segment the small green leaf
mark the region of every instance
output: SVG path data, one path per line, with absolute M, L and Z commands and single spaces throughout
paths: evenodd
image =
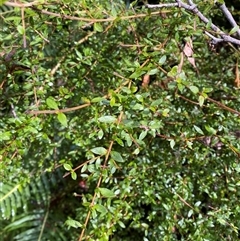
M 103 138 L 104 134 L 103 130 L 101 128 L 98 133 L 98 139 L 102 140 L 101 139 Z
M 99 212 L 104 215 L 105 214 L 109 211 L 104 207 L 104 206 L 100 204 L 96 204 L 95 206 L 94 204 L 94 208 Z
M 193 213 L 193 210 L 191 208 L 188 212 L 188 215 L 187 215 L 189 219 L 192 215 Z
M 77 175 L 76 172 L 72 171 L 71 174 L 72 179 L 75 180 L 77 179 Z
M 143 110 L 144 108 L 144 106 L 138 103 L 136 104 L 131 108 L 134 110 Z
M 201 203 L 201 201 L 197 201 L 194 205 L 195 207 L 199 207 Z
M 76 49 L 75 50 L 75 51 L 80 60 L 84 59 L 83 58 L 82 54 Z
M 101 24 L 97 22 L 95 22 L 94 25 L 94 30 L 98 32 L 102 32 L 103 30 L 103 28 Z
M 140 149 L 138 148 L 136 148 L 133 152 L 134 155 L 138 155 L 140 153 Z
M 70 165 L 66 163 L 63 164 L 64 169 L 68 171 L 72 170 L 72 169 L 71 165 Z
M 238 31 L 239 30 L 239 26 L 236 25 L 234 28 L 233 27 L 229 33 L 229 35 L 231 35 Z
M 159 64 L 162 65 L 165 63 L 166 59 L 166 55 L 162 56 L 159 60 Z
M 146 136 L 148 132 L 149 131 L 145 131 L 141 132 L 141 133 L 139 137 L 139 140 L 143 140 Z
M 205 98 L 201 95 L 200 95 L 198 99 L 199 105 L 201 108 L 203 106 Z
M 168 117 L 170 115 L 168 114 L 170 110 L 168 109 L 164 109 L 162 112 L 162 114 L 164 117 Z
M 200 134 L 204 135 L 203 131 L 198 127 L 199 126 L 194 125 L 194 129 Z
M 88 165 L 86 164 L 85 163 L 81 169 L 81 173 L 84 173 L 87 169 Z
M 135 97 L 136 97 L 138 101 L 143 102 L 144 100 L 143 96 L 139 94 L 136 94 Z
M 95 154 L 100 155 L 105 155 L 107 153 L 107 149 L 106 149 L 103 147 L 97 147 L 90 150 Z
M 128 77 L 131 79 L 136 79 L 141 76 L 145 74 L 146 72 L 139 69 L 135 71 L 135 72 Z
M 189 141 L 186 142 L 188 147 L 191 149 L 192 149 L 192 147 L 193 143 Z
M 212 21 L 211 20 L 207 22 L 206 29 L 211 29 Z
M 25 28 L 24 30 L 23 26 L 19 25 L 17 27 L 18 32 L 22 35 L 25 33 Z
M 106 188 L 99 188 L 99 190 L 102 196 L 107 197 L 105 198 L 110 198 L 115 197 L 115 196 L 114 192 Z
M 175 145 L 175 140 L 172 139 L 170 142 L 170 147 L 173 149 Z
M 124 162 L 124 160 L 119 152 L 113 151 L 112 150 L 110 154 L 112 158 L 112 159 L 118 162 Z
M 151 70 L 146 74 L 150 75 L 153 75 L 159 72 L 160 71 L 156 68 Z
M 179 83 L 178 82 L 177 86 L 180 92 L 182 92 L 184 90 L 185 86 L 183 84 Z
M 99 97 L 95 97 L 97 98 L 93 98 L 91 101 L 91 103 L 95 103 L 105 100 L 105 98 Z
M 169 71 L 167 75 L 170 77 L 175 77 L 177 75 L 178 71 L 178 66 L 174 66 L 174 68 L 173 66 L 170 72 Z
M 68 122 L 67 119 L 66 115 L 64 113 L 60 112 L 59 114 L 58 112 L 58 119 L 61 124 L 66 127 Z
M 110 101 L 110 106 L 113 107 L 114 106 L 116 102 L 116 98 L 114 97 L 112 97 Z
M 125 228 L 126 228 L 125 224 L 121 221 L 120 220 L 116 223 L 118 223 L 120 227 Z
M 209 93 L 213 91 L 213 88 L 205 88 L 204 86 L 203 91 L 205 93 Z
M 205 125 L 205 129 L 211 134 L 215 135 L 216 134 L 216 130 L 208 125 Z
M 98 119 L 99 122 L 108 123 L 113 123 L 117 120 L 116 117 L 112 116 L 103 116 L 99 118 Z
M 124 143 L 120 138 L 116 137 L 114 139 L 119 145 L 124 147 Z
M 57 110 L 58 108 L 58 106 L 56 102 L 53 97 L 50 97 L 46 99 L 46 102 L 47 106 L 53 109 Z
M 81 223 L 72 219 L 68 219 L 65 224 L 68 226 L 76 228 L 82 227 Z
M 195 86 L 191 86 L 189 87 L 191 91 L 195 94 L 197 94 L 199 91 L 198 87 Z

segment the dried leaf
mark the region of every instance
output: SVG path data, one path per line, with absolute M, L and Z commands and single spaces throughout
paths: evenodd
M 192 44 L 190 42 L 186 42 L 186 43 L 183 50 L 184 54 L 188 57 L 192 56 L 193 55 L 193 51 Z
M 195 68 L 196 68 L 195 61 L 196 60 L 192 57 L 188 57 L 188 60 L 191 65 Z
M 235 75 L 236 75 L 235 80 L 235 86 L 238 88 L 240 88 L 240 82 L 239 73 L 238 64 L 238 60 L 236 64 L 236 68 Z

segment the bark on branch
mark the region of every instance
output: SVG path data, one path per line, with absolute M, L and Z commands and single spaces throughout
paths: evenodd
M 148 8 L 170 8 L 175 7 L 182 8 L 186 10 L 199 17 L 200 20 L 206 24 L 210 24 L 211 29 L 220 37 L 216 37 L 206 31 L 205 32 L 212 40 L 214 45 L 215 44 L 219 42 L 227 42 L 238 45 L 240 46 L 240 40 L 231 36 L 224 32 L 218 27 L 215 24 L 211 23 L 209 19 L 203 15 L 201 11 L 200 12 L 197 6 L 197 5 L 192 2 L 194 1 L 188 0 L 188 4 L 180 0 L 175 0 L 175 3 L 156 4 L 152 5 L 150 4 L 146 4 L 147 9 Z M 233 27 L 237 28 L 238 26 L 231 13 L 228 9 L 225 4 L 222 4 L 218 6 L 221 10 L 226 18 L 230 23 Z M 236 32 L 239 37 L 240 37 L 240 31 L 239 28 Z

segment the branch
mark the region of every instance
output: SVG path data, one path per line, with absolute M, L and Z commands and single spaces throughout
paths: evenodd
M 36 5 L 43 4 L 43 2 L 41 1 L 35 1 L 27 3 L 23 3 L 13 2 L 7 1 L 3 3 L 5 4 L 3 5 L 14 7 L 21 7 L 19 8 L 30 7 Z
M 222 11 L 225 16 L 232 26 L 233 28 L 238 26 L 230 11 L 228 9 L 225 4 L 220 5 L 219 7 Z M 236 32 L 239 37 L 240 37 L 240 31 L 239 28 Z
M 201 21 L 207 24 L 211 21 L 201 13 L 197 7 L 198 6 L 192 2 L 194 1 L 189 0 L 188 3 L 190 4 L 185 3 L 180 0 L 175 0 L 176 2 L 177 3 L 157 4 L 153 5 L 149 4 L 145 4 L 147 8 L 162 8 L 167 7 L 165 8 L 177 7 L 182 8 L 194 14 L 194 15 L 198 16 Z M 221 42 L 221 41 L 230 42 L 232 43 L 240 46 L 240 40 L 237 39 L 230 36 L 224 32 L 218 27 L 215 24 L 211 23 L 210 25 L 211 29 L 215 31 L 217 34 L 221 36 L 221 38 L 218 38 L 214 37 L 208 33 L 206 33 L 208 36 L 212 38 L 214 43 Z M 224 14 L 232 25 L 233 27 L 237 26 L 237 25 L 231 14 L 227 8 L 223 3 L 220 7 Z M 239 37 L 240 35 L 240 30 L 236 32 L 238 33 L 239 31 Z

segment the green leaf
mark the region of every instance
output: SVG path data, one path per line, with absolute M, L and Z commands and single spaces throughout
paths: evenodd
M 205 99 L 201 94 L 198 99 L 199 105 L 201 108 L 203 106 Z
M 138 103 L 136 104 L 131 108 L 134 110 L 143 110 L 144 108 L 144 106 Z
M 124 146 L 124 143 L 120 138 L 116 137 L 114 139 L 120 146 Z
M 108 212 L 107 208 L 100 204 L 96 204 L 95 206 L 94 204 L 94 208 L 99 212 L 104 215 L 105 214 Z
M 159 64 L 162 65 L 165 63 L 166 59 L 166 55 L 163 55 L 159 60 Z
M 47 106 L 53 109 L 57 110 L 58 108 L 58 106 L 56 102 L 53 97 L 50 97 L 46 99 L 46 102 Z
M 145 131 L 141 132 L 140 137 L 139 135 L 139 140 L 143 140 L 147 135 L 148 131 Z
M 125 224 L 121 221 L 120 220 L 116 223 L 118 223 L 120 227 L 125 228 L 126 228 Z
M 135 97 L 136 97 L 138 101 L 143 102 L 144 100 L 143 96 L 139 94 L 136 94 Z
M 170 142 L 170 146 L 172 150 L 173 149 L 175 145 L 175 140 L 173 138 Z
M 116 120 L 116 117 L 112 116 L 103 116 L 99 118 L 98 119 L 99 122 L 108 123 L 112 123 L 116 122 L 117 118 Z
M 186 142 L 188 147 L 191 149 L 192 149 L 192 147 L 193 143 L 189 141 Z
M 17 28 L 18 31 L 22 36 L 25 32 L 25 30 L 22 25 L 18 25 Z
M 178 70 L 178 66 L 174 66 L 174 68 L 173 66 L 170 72 L 169 71 L 167 75 L 170 77 L 175 77 L 177 74 Z
M 118 162 L 124 162 L 124 160 L 119 152 L 115 151 L 111 151 L 110 156 L 111 154 L 112 159 Z
M 229 35 L 231 35 L 235 33 L 239 30 L 239 26 L 235 26 L 234 29 L 233 27 L 229 33 Z
M 211 29 L 212 21 L 211 20 L 207 22 L 206 29 Z
M 159 72 L 160 71 L 156 68 L 151 70 L 146 74 L 150 75 L 153 75 Z
M 93 98 L 91 101 L 91 103 L 95 103 L 100 102 L 106 99 L 102 97 L 95 97 L 97 98 Z
M 204 135 L 203 131 L 198 127 L 199 126 L 194 125 L 194 129 L 200 134 Z
M 102 196 L 106 197 L 107 198 L 111 198 L 115 197 L 115 196 L 114 192 L 106 188 L 99 188 L 99 190 Z
M 91 152 L 95 153 L 93 154 L 101 155 L 105 155 L 107 153 L 107 149 L 106 149 L 103 147 L 97 147 L 92 149 L 91 148 Z
M 98 133 L 98 139 L 102 140 L 101 139 L 103 138 L 104 134 L 103 130 L 101 128 Z
M 97 22 L 95 22 L 94 25 L 94 30 L 98 32 L 102 32 L 103 30 L 103 28 L 101 24 Z
M 162 115 L 165 117 L 168 117 L 169 115 L 169 111 L 171 110 L 167 109 L 165 109 L 162 111 Z
M 72 170 L 72 168 L 70 164 L 64 163 L 63 165 L 64 169 L 68 171 Z
M 215 135 L 216 134 L 216 130 L 208 125 L 205 125 L 205 129 L 211 134 Z
M 58 115 L 58 119 L 61 124 L 66 127 L 68 123 L 66 115 L 63 113 L 61 112 L 56 115 Z
M 76 172 L 72 171 L 71 174 L 72 179 L 75 180 L 77 179 L 77 175 Z
M 68 219 L 65 223 L 66 225 L 71 227 L 76 228 L 82 227 L 81 223 L 72 219 Z
M 136 70 L 136 71 L 128 77 L 131 79 L 136 79 L 141 76 L 145 74 L 147 72 L 140 70 Z
M 195 94 L 197 94 L 199 91 L 198 87 L 195 86 L 191 86 L 189 87 L 191 91 Z
M 21 17 L 17 16 L 8 16 L 10 17 L 6 17 L 5 20 L 8 21 L 12 21 L 12 20 L 19 23 L 21 22 Z M 1 2 L 1 1 L 0 0 L 0 2 Z M 1 4 L 0 3 L 0 5 L 1 5 Z

